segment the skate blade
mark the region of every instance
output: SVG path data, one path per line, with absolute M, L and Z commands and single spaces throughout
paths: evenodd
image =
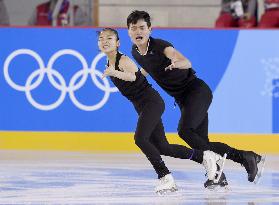
M 178 191 L 177 187 L 172 187 L 174 188 L 168 189 L 160 190 L 155 193 L 158 194 L 160 196 L 168 195 L 174 193 Z
M 222 174 L 224 168 L 227 155 L 226 153 L 225 153 L 221 160 L 222 160 L 222 164 L 220 166 L 220 170 L 215 173 L 218 175 L 216 179 L 214 179 L 214 183 L 218 183 Z
M 209 187 L 205 188 L 211 192 L 216 192 L 225 193 L 231 190 L 231 189 L 228 185 L 224 186 L 217 185 L 213 185 L 211 186 L 207 186 Z
M 217 189 L 218 185 L 211 185 L 209 186 L 208 186 L 204 189 L 211 191 L 215 191 L 213 190 Z
M 259 165 L 258 169 L 259 169 L 254 181 L 254 184 L 260 183 L 259 182 L 264 170 L 266 160 L 266 156 L 262 156 L 261 161 L 257 164 Z

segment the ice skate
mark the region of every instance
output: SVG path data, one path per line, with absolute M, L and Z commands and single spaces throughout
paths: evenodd
M 163 177 L 159 179 L 159 183 L 158 184 L 155 188 L 155 192 L 160 195 L 163 195 L 169 192 L 174 192 L 178 190 L 173 177 L 171 174 L 168 174 Z
M 246 151 L 242 154 L 243 158 L 243 162 L 242 164 L 245 168 L 248 174 L 248 181 L 252 182 L 257 183 L 262 174 L 265 162 L 265 157 L 263 157 L 251 151 Z M 260 169 L 258 168 L 258 164 L 261 165 Z
M 224 173 L 222 173 L 220 177 L 219 181 L 208 180 L 204 183 L 204 187 L 211 190 L 216 190 L 220 188 L 228 189 L 228 183 L 226 177 Z M 217 171 L 220 171 L 220 167 L 217 163 Z M 217 177 L 216 175 L 215 178 Z
M 227 184 L 226 178 L 224 174 L 222 174 L 223 172 L 225 161 L 227 156 L 225 153 L 223 158 L 219 155 L 211 151 L 205 151 L 204 154 L 204 159 L 202 164 L 203 164 L 206 170 L 206 174 L 208 178 L 208 180 L 204 183 L 204 187 L 209 189 L 213 189 L 217 186 L 222 185 L 226 186 Z

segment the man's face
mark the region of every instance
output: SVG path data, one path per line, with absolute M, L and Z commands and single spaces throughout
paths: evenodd
M 139 46 L 146 44 L 150 36 L 151 31 L 151 27 L 148 28 L 147 24 L 143 19 L 139 19 L 136 24 L 130 24 L 129 26 L 128 33 L 133 43 Z

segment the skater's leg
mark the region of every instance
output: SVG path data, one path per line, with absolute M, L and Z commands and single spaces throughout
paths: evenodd
M 183 159 L 187 159 L 196 158 L 196 156 L 199 156 L 201 158 L 196 160 L 197 161 L 202 162 L 202 155 L 201 151 L 197 150 L 196 152 L 200 152 L 200 154 L 193 154 L 193 150 L 185 146 L 176 144 L 169 144 L 169 143 L 165 135 L 164 127 L 163 126 L 162 121 L 161 119 L 153 131 L 151 135 L 150 141 L 155 145 L 160 152 L 161 155 L 169 156 L 171 157 Z
M 196 133 L 207 143 L 209 143 L 208 130 L 208 113 L 206 113 L 206 115 L 202 121 L 195 130 Z
M 159 150 L 153 145 L 150 141 L 151 134 L 158 123 L 160 121 L 161 115 L 163 112 L 164 108 L 163 104 L 162 104 L 150 102 L 145 104 L 139 113 L 139 116 L 135 133 L 134 140 L 135 138 L 135 143 L 141 150 L 146 156 L 154 168 L 157 174 L 158 174 L 158 178 L 160 178 L 170 173 L 170 172 L 161 158 Z
M 207 111 L 209 107 L 211 100 L 210 91 L 206 85 L 202 82 L 201 82 L 196 84 L 196 85 L 191 92 L 187 94 L 184 101 L 180 102 L 179 106 L 181 111 L 181 117 L 179 122 L 178 131 L 179 136 L 188 144 L 193 148 L 204 150 L 211 150 L 221 155 L 227 154 L 227 158 L 232 160 L 243 165 L 248 173 L 248 180 L 253 182 L 258 172 L 257 161 L 261 156 L 254 153 L 236 149 L 227 145 L 227 144 L 219 142 L 209 142 L 208 139 L 206 130 L 208 130 L 208 117 Z

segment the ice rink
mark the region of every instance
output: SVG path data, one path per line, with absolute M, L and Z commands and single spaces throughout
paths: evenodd
M 279 155 L 267 155 L 265 170 L 260 182 L 256 185 L 247 181 L 247 175 L 245 169 L 238 164 L 226 160 L 225 172 L 229 185 L 229 190 L 209 191 L 204 189 L 203 184 L 206 179 L 204 175 L 205 172 L 202 166 L 191 161 L 165 157 L 166 164 L 173 174 L 179 189 L 176 193 L 163 196 L 158 196 L 153 191 L 157 181 L 155 173 L 142 154 L 98 154 L 74 152 L 49 152 L 9 151 L 0 151 L 0 204 L 26 204 L 38 205 L 45 204 L 58 205 L 67 204 L 76 205 L 109 204 L 151 204 L 162 205 L 203 204 L 207 205 L 212 204 L 226 205 L 233 204 L 245 204 L 249 205 L 264 204 L 279 204 Z

